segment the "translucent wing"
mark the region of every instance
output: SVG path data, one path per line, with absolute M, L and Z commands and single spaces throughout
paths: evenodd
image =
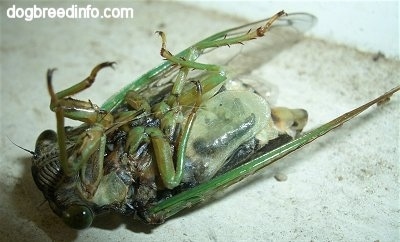
M 246 42 L 246 52 L 242 51 L 241 45 L 208 49 L 203 52 L 199 61 L 215 64 L 228 65 L 235 70 L 235 75 L 245 73 L 260 66 L 282 50 L 299 40 L 304 32 L 312 27 L 317 19 L 312 15 L 304 13 L 294 13 L 287 16 L 282 17 L 275 22 L 268 33 L 257 41 L 250 41 L 257 44 Z M 112 111 L 123 101 L 124 97 L 129 90 L 153 89 L 154 93 L 158 93 L 165 85 L 169 85 L 171 78 L 176 71 L 178 67 L 174 66 L 169 62 L 165 62 L 142 75 L 140 78 L 126 86 L 117 93 L 109 98 L 101 107 L 104 111 Z M 249 30 L 258 28 L 266 23 L 269 19 L 265 19 L 223 31 L 213 35 L 195 44 L 226 38 L 227 37 L 236 36 L 247 33 Z M 178 56 L 185 56 L 189 52 L 191 46 L 178 54 Z
M 400 85 L 371 101 L 328 122 L 314 129 L 287 143 L 240 166 L 195 187 L 180 193 L 168 199 L 161 201 L 153 207 L 150 208 L 148 212 L 151 216 L 155 217 L 160 216 L 166 218 L 172 216 L 186 207 L 190 207 L 209 198 L 218 191 L 240 181 L 250 175 L 293 152 L 316 139 L 337 128 L 358 115 L 370 107 L 375 104 L 381 104 L 387 102 L 394 93 L 400 91 Z
M 201 57 L 210 61 L 214 64 L 218 64 L 228 66 L 228 70 L 230 74 L 235 76 L 248 73 L 266 63 L 283 50 L 291 46 L 303 38 L 305 32 L 314 26 L 317 20 L 315 16 L 305 13 L 294 13 L 280 18 L 273 23 L 270 30 L 263 37 L 250 41 L 246 42 L 241 45 L 229 46 L 230 49 L 222 48 L 214 49 L 205 55 Z M 258 21 L 225 31 L 206 39 L 207 40 L 218 36 L 218 38 L 232 37 L 247 33 L 250 29 L 253 30 L 265 24 L 269 20 L 267 19 Z M 220 37 L 221 34 L 226 34 L 222 37 Z

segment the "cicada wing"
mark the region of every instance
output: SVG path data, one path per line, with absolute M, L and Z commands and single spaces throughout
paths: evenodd
M 272 25 L 270 29 L 264 36 L 252 41 L 243 42 L 242 45 L 234 45 L 227 47 L 220 47 L 206 50 L 199 59 L 200 62 L 210 63 L 220 65 L 226 66 L 230 75 L 234 77 L 240 75 L 247 74 L 265 64 L 282 51 L 293 45 L 304 37 L 304 33 L 315 25 L 317 20 L 315 16 L 305 13 L 294 13 L 278 18 Z M 214 38 L 219 39 L 234 37 L 245 34 L 250 30 L 254 30 L 264 25 L 270 19 L 265 19 L 224 31 L 204 40 L 207 41 Z
M 210 180 L 159 202 L 148 210 L 148 214 L 152 216 L 157 216 L 165 218 L 169 217 L 188 207 L 189 207 L 206 200 L 212 196 L 217 192 L 231 185 L 240 181 L 246 177 L 255 173 L 259 170 L 266 167 L 276 161 L 304 146 L 310 143 L 316 139 L 341 126 L 370 107 L 375 104 L 381 104 L 387 102 L 391 96 L 400 90 L 400 86 L 397 86 L 379 97 L 340 116 L 306 133 L 295 139 L 249 161 Z

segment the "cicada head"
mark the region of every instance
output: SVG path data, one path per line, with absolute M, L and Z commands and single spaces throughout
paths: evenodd
M 76 178 L 65 176 L 61 168 L 59 157 L 59 152 L 57 140 L 57 134 L 52 130 L 46 130 L 41 133 L 37 139 L 35 149 L 31 170 L 33 178 L 37 186 L 42 192 L 45 198 L 54 212 L 63 219 L 64 222 L 69 226 L 76 229 L 82 229 L 90 226 L 94 217 L 94 211 L 93 206 L 83 199 L 77 194 L 75 186 Z

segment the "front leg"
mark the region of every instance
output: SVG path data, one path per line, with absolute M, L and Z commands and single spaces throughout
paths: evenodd
M 59 147 L 59 152 L 60 162 L 63 172 L 68 176 L 74 175 L 81 168 L 85 165 L 92 154 L 98 150 L 99 150 L 99 160 L 104 156 L 104 150 L 100 145 L 105 145 L 104 138 L 104 130 L 110 126 L 113 122 L 113 117 L 111 114 L 103 112 L 90 102 L 79 101 L 67 97 L 78 93 L 91 86 L 94 81 L 98 71 L 105 67 L 112 66 L 114 62 L 106 62 L 96 66 L 91 73 L 86 79 L 67 89 L 57 93 L 55 93 L 52 85 L 52 76 L 54 69 L 48 70 L 47 75 L 47 80 L 48 90 L 51 97 L 50 109 L 56 113 L 57 127 L 57 139 Z M 68 157 L 66 144 L 67 136 L 64 126 L 64 118 L 66 117 L 77 120 L 80 120 L 90 125 L 82 136 L 74 137 L 70 137 L 75 143 L 72 153 Z
M 94 82 L 98 72 L 102 69 L 108 67 L 112 67 L 116 62 L 104 62 L 94 67 L 89 76 L 82 81 L 62 91 L 55 93 L 52 89 L 50 108 L 52 111 L 57 112 L 57 110 L 62 109 L 65 117 L 75 120 L 78 120 L 83 122 L 92 124 L 99 120 L 103 120 L 106 113 L 102 111 L 94 104 L 89 101 L 83 101 L 74 99 L 69 97 L 80 92 L 90 87 Z M 53 88 L 51 82 L 53 73 L 55 69 L 52 69 L 47 71 L 47 79 L 49 90 Z

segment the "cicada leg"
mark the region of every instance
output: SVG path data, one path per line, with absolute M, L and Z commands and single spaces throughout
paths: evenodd
M 135 127 L 129 132 L 126 145 L 126 149 L 129 149 L 129 154 L 134 154 L 138 148 L 142 143 L 151 143 L 154 153 L 160 175 L 162 179 L 163 183 L 166 188 L 171 189 L 175 187 L 180 183 L 183 170 L 183 162 L 178 162 L 175 169 L 174 164 L 172 150 L 169 141 L 165 137 L 164 133 L 158 128 L 152 127 Z
M 162 44 L 160 55 L 177 66 L 178 64 L 181 68 L 174 83 L 172 91 L 172 96 L 177 96 L 182 103 L 189 103 L 196 94 L 194 89 L 188 91 L 182 94 L 182 90 L 186 84 L 187 76 L 190 69 L 204 70 L 210 72 L 209 77 L 205 82 L 201 82 L 203 90 L 203 94 L 215 87 L 226 79 L 226 75 L 224 70 L 221 66 L 196 62 L 194 61 L 199 56 L 201 52 L 208 48 L 212 48 L 224 46 L 229 46 L 235 44 L 243 44 L 243 42 L 252 40 L 256 38 L 264 36 L 269 30 L 273 23 L 278 19 L 286 14 L 283 10 L 273 16 L 262 26 L 252 31 L 250 30 L 245 34 L 234 37 L 207 41 L 203 41 L 191 47 L 186 56 L 181 57 L 171 54 L 166 47 L 166 34 L 160 31 L 156 32 L 161 36 Z M 181 95 L 185 95 L 182 98 Z
M 156 105 L 155 109 L 160 113 L 155 116 L 160 116 L 161 124 L 161 128 L 149 127 L 136 127 L 129 131 L 125 148 L 130 154 L 135 154 L 141 144 L 146 143 L 151 143 L 159 172 L 163 183 L 166 188 L 172 189 L 180 184 L 182 178 L 184 163 L 184 157 L 186 145 L 189 135 L 189 131 L 194 119 L 196 111 L 200 104 L 201 96 L 201 84 L 196 82 L 197 92 L 197 96 L 191 112 L 186 121 L 186 125 L 180 133 L 178 138 L 177 151 L 177 159 L 176 166 L 173 160 L 173 155 L 171 147 L 171 137 L 175 132 L 170 130 L 175 130 L 177 124 L 182 121 L 179 116 L 183 116 L 180 111 L 176 112 L 169 107 L 166 103 L 162 102 Z M 142 99 L 138 93 L 132 92 L 127 96 L 127 102 L 135 109 L 147 109 L 150 107 L 143 98 Z
M 112 67 L 116 62 L 104 62 L 94 67 L 89 76 L 82 81 L 62 91 L 55 93 L 51 94 L 51 98 L 50 109 L 55 112 L 57 112 L 56 109 L 62 108 L 64 111 L 64 117 L 72 119 L 81 121 L 87 123 L 94 123 L 98 121 L 104 113 L 101 113 L 98 107 L 89 101 L 84 101 L 76 100 L 69 97 L 80 92 L 90 87 L 94 82 L 98 72 L 102 69 L 108 67 Z M 50 89 L 51 83 L 51 77 L 55 69 L 48 71 L 48 86 Z
M 221 39 L 217 40 L 207 41 L 203 41 L 191 47 L 190 56 L 198 56 L 200 52 L 208 48 L 212 48 L 224 46 L 228 46 L 236 44 L 243 44 L 243 42 L 248 41 L 264 36 L 269 30 L 274 22 L 281 17 L 287 15 L 284 11 L 280 11 L 269 19 L 265 24 L 265 25 L 260 27 L 255 30 L 250 30 L 245 34 L 234 37 Z M 166 48 L 166 38 L 164 33 L 160 31 L 156 32 L 161 36 L 163 42 L 160 54 L 165 58 L 170 61 L 181 66 L 200 70 L 215 71 L 221 71 L 220 66 L 214 65 L 204 64 L 192 61 L 191 59 L 183 58 L 172 55 Z
M 69 98 L 69 96 L 78 93 L 91 86 L 94 81 L 97 74 L 100 70 L 106 67 L 112 67 L 113 62 L 106 62 L 98 65 L 92 70 L 89 76 L 77 84 L 65 90 L 55 93 L 52 84 L 52 76 L 54 69 L 47 71 L 47 80 L 48 88 L 51 98 L 50 109 L 56 113 L 57 125 L 57 136 L 59 147 L 61 168 L 66 175 L 70 176 L 74 174 L 81 168 L 82 177 L 81 178 L 84 184 L 96 185 L 98 182 L 102 173 L 101 170 L 103 166 L 102 164 L 95 166 L 98 170 L 94 171 L 96 175 L 95 179 L 86 177 L 86 164 L 91 155 L 98 150 L 99 156 L 98 162 L 102 163 L 104 155 L 105 137 L 104 130 L 113 123 L 113 118 L 111 114 L 103 112 L 95 105 L 90 102 L 86 102 Z M 66 141 L 67 137 L 64 126 L 64 117 L 82 121 L 91 125 L 84 133 L 76 138 L 73 152 L 68 156 L 67 152 Z

